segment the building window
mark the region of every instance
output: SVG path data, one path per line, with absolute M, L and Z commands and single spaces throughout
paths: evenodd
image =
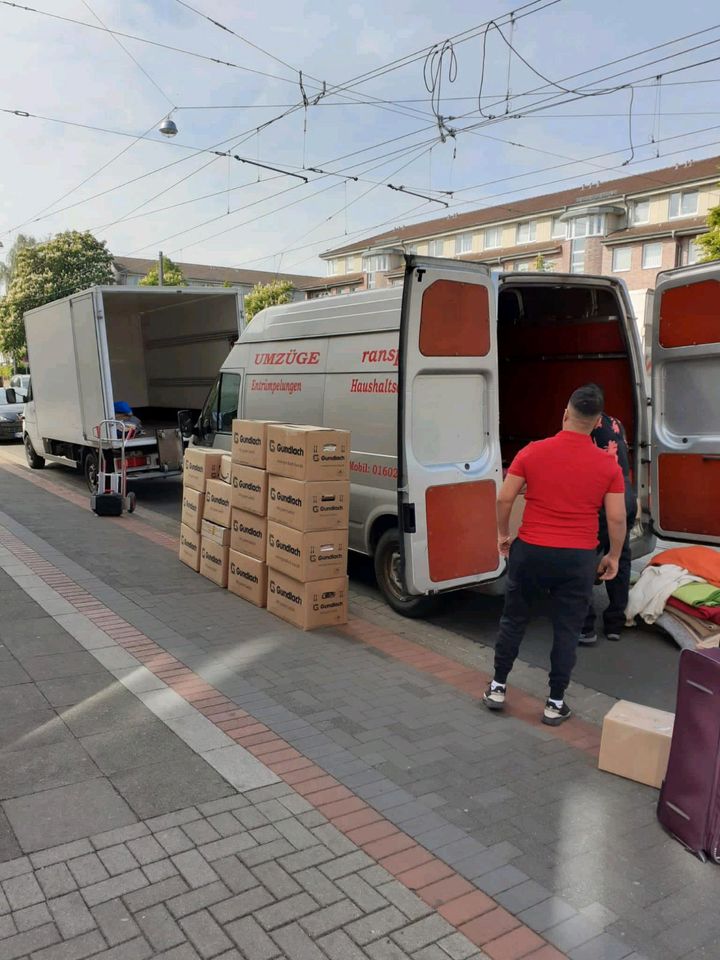
M 643 244 L 642 255 L 642 265 L 643 269 L 656 269 L 661 267 L 662 263 L 662 255 L 663 245 L 659 242 L 651 242 Z
M 584 237 L 580 237 L 572 240 L 571 246 L 570 265 L 570 269 L 571 273 L 580 273 L 584 272 L 585 260 L 585 255 L 586 241 Z
M 554 239 L 565 239 L 567 235 L 567 224 L 558 217 L 552 217 L 551 236 Z
M 529 272 L 531 269 L 531 263 L 528 261 L 524 261 L 520 262 L 516 262 L 515 267 L 515 272 Z
M 376 255 L 365 258 L 364 265 L 365 271 L 371 274 L 378 272 L 386 272 L 389 268 L 389 259 L 387 255 Z
M 418 250 L 417 244 L 407 244 L 403 247 L 406 254 L 413 255 L 417 254 Z
M 669 217 L 672 219 L 696 215 L 698 211 L 698 190 L 693 190 L 689 191 L 671 193 L 669 203 Z
M 596 236 L 604 234 L 605 221 L 604 215 L 590 215 L 573 218 L 569 223 L 568 233 L 571 238 L 579 238 L 589 236 Z
M 335 275 L 339 273 L 339 261 L 335 260 L 329 260 L 327 263 L 327 275 L 331 276 Z
M 455 241 L 455 254 L 458 255 L 469 253 L 472 251 L 473 242 L 473 238 L 471 233 L 456 234 Z
M 516 230 L 516 243 L 521 244 L 534 242 L 536 238 L 536 229 L 537 225 L 536 221 L 527 221 L 517 224 Z
M 624 246 L 622 247 L 615 247 L 612 251 L 612 268 L 613 272 L 623 272 L 631 270 L 631 246 Z
M 492 227 L 484 230 L 484 249 L 488 249 L 499 248 L 501 245 L 501 229 L 498 227 Z
M 684 238 L 681 243 L 680 260 L 681 265 L 692 265 L 698 263 L 704 254 L 704 251 L 694 238 Z
M 348 255 L 344 261 L 345 272 L 349 273 L 353 272 L 354 264 L 354 257 Z
M 630 208 L 630 219 L 632 224 L 644 224 L 649 222 L 650 216 L 650 199 L 636 200 Z
M 436 239 L 429 241 L 428 249 L 428 255 L 434 257 L 442 257 L 444 253 L 444 239 Z

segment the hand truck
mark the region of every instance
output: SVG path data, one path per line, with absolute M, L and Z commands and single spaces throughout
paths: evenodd
M 107 419 L 100 422 L 94 429 L 98 445 L 98 477 L 97 490 L 91 497 L 91 508 L 98 516 L 120 516 L 125 509 L 129 514 L 134 512 L 136 504 L 135 492 L 127 492 L 127 468 L 126 441 L 135 435 L 135 428 L 115 419 Z

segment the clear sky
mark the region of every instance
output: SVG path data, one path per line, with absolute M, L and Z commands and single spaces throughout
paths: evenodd
M 0 239 L 7 249 L 19 228 L 40 238 L 64 229 L 92 229 L 117 255 L 156 256 L 159 249 L 178 260 L 323 274 L 318 252 L 383 228 L 445 214 L 444 199 L 451 213 L 720 154 L 720 8 L 710 0 L 695 0 L 690 8 L 668 0 L 543 0 L 527 6 L 502 0 L 366 0 L 347 4 L 320 0 L 254 0 L 188 0 L 188 4 L 241 35 L 225 32 L 177 0 L 29 0 L 29 5 L 76 23 L 0 5 L 0 109 L 27 111 L 31 118 L 0 112 Z M 396 70 L 384 66 L 466 31 L 440 58 L 420 55 Z M 83 22 L 232 63 L 233 67 L 84 26 Z M 227 151 L 284 170 L 278 174 L 206 151 Z M 179 134 L 169 142 L 156 129 L 172 107 Z M 497 31 L 476 28 L 498 17 L 513 54 Z M 440 68 L 439 97 L 427 92 Z M 389 190 L 387 182 L 424 196 Z M 511 30 L 508 14 L 518 11 Z

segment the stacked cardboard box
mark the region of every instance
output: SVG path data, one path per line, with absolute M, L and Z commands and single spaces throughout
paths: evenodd
M 183 492 L 179 558 L 194 570 L 199 572 L 202 558 L 202 531 L 207 485 L 220 477 L 222 453 L 201 447 L 191 447 L 185 452 L 183 478 Z
M 348 432 L 317 427 L 274 424 L 267 427 L 267 480 L 268 502 L 267 523 L 268 609 L 278 616 L 306 630 L 316 627 L 344 623 L 347 619 L 348 582 L 346 576 L 349 512 L 349 467 L 350 437 Z
M 231 480 L 231 524 L 228 590 L 260 607 L 266 606 L 267 584 L 266 550 L 267 526 L 268 479 L 266 472 L 267 434 L 270 421 L 234 420 L 232 428 L 233 436 L 231 452 L 232 461 Z

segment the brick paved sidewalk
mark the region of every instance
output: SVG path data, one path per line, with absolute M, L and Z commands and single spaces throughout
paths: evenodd
M 8 684 L 0 689 L 0 714 L 15 710 L 2 759 L 5 814 L 0 872 L 14 919 L 0 902 L 0 959 L 43 949 L 30 936 L 76 939 L 73 948 L 49 945 L 45 956 L 163 956 L 152 936 L 182 937 L 173 956 L 438 958 L 485 955 L 495 958 L 605 960 L 718 956 L 720 934 L 713 910 L 715 869 L 699 864 L 663 835 L 654 821 L 655 792 L 596 772 L 592 755 L 594 731 L 570 723 L 561 737 L 531 721 L 532 701 L 516 695 L 517 716 L 494 718 L 478 709 L 473 672 L 374 630 L 356 623 L 353 636 L 335 630 L 307 636 L 218 590 L 180 565 L 163 542 L 130 518 L 112 524 L 2 471 L 7 516 L 0 516 L 5 577 L 0 585 L 8 616 L 0 622 Z M 110 875 L 76 878 L 70 861 L 93 856 L 94 836 L 115 826 L 90 822 L 98 811 L 121 810 L 139 836 L 108 838 L 115 876 L 143 888 L 123 890 Z M 113 947 L 97 915 L 94 887 L 107 881 L 113 910 L 134 912 L 117 929 L 132 931 L 123 952 L 101 953 Z M 86 846 L 56 853 L 75 884 L 63 893 L 45 892 L 40 874 L 45 849 L 67 842 Z M 166 831 L 189 848 L 155 850 L 162 869 L 142 861 L 132 844 Z M 142 891 L 173 880 L 198 891 L 185 916 L 173 904 L 188 892 L 163 894 L 153 905 L 142 900 Z M 63 926 L 50 902 L 65 897 L 92 914 L 93 928 Z M 71 797 L 109 790 L 113 802 L 88 801 L 88 823 Z M 196 824 L 170 826 L 158 818 L 179 810 Z M 75 690 L 69 701 L 53 703 L 53 685 Z M 32 902 L 10 899 L 14 888 L 32 890 Z M 68 819 L 75 823 L 73 836 L 51 834 Z M 257 775 L 282 782 L 254 789 Z M 41 698 L 27 710 L 30 687 Z M 205 789 L 219 791 L 216 796 L 191 795 Z M 95 849 L 103 871 L 113 871 Z M 196 931 L 208 929 L 204 947 Z

